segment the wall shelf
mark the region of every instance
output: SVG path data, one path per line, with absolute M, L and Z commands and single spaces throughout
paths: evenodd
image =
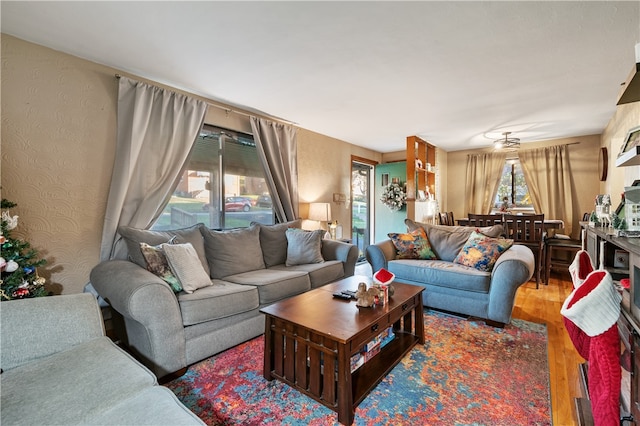
M 407 202 L 407 217 L 414 220 L 420 220 L 423 218 L 416 218 L 416 209 L 415 203 L 420 200 L 417 192 L 420 190 L 435 196 L 436 172 L 435 173 L 436 161 L 436 157 L 435 146 L 417 136 L 408 136 L 406 139 L 406 156 L 407 160 L 406 164 L 407 170 L 406 186 Z M 431 165 L 431 170 L 426 168 L 427 163 Z M 419 162 L 425 167 L 417 167 Z

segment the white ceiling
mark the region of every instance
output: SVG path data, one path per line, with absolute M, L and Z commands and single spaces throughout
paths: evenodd
M 418 135 L 446 151 L 485 147 L 507 130 L 525 142 L 601 133 L 614 113 L 620 86 L 635 64 L 634 46 L 640 41 L 640 2 L 551 2 L 242 2 L 152 2 L 13 2 L 1 1 L 1 32 L 200 95 L 285 119 L 310 130 L 382 152 L 404 150 L 406 136 Z

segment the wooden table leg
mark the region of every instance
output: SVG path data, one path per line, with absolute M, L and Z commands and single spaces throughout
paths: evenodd
M 337 410 L 338 416 L 338 420 L 341 424 L 350 425 L 353 423 L 354 419 L 355 410 L 353 402 L 352 379 L 350 367 L 350 355 L 345 346 L 346 345 L 339 345 L 338 350 L 338 380 L 337 384 L 338 400 L 338 405 Z
M 265 345 L 264 356 L 263 375 L 266 380 L 271 381 L 273 378 L 271 372 L 273 367 L 272 362 L 273 355 L 272 348 L 272 333 L 271 329 L 272 323 L 272 318 L 270 315 L 266 315 L 265 321 L 265 325 L 264 344 Z
M 418 343 L 422 345 L 426 344 L 425 343 L 424 324 L 424 309 L 422 301 L 422 297 L 420 293 L 416 297 L 419 299 L 415 305 L 414 313 L 415 311 L 415 322 L 416 320 L 415 328 L 415 332 L 418 339 Z

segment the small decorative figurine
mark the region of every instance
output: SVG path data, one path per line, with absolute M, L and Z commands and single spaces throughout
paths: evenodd
M 357 300 L 356 302 L 356 306 L 361 307 L 371 307 L 375 305 L 377 298 L 381 297 L 381 293 L 379 289 L 375 287 L 371 287 L 367 289 L 366 283 L 360 281 L 356 295 Z

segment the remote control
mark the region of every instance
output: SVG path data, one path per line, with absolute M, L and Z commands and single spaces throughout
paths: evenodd
M 352 297 L 352 298 L 356 298 L 356 291 L 349 290 L 345 290 L 341 292 L 344 294 L 346 294 Z
M 339 292 L 337 293 L 333 293 L 333 297 L 342 299 L 349 300 L 351 299 L 351 297 L 350 295 Z

